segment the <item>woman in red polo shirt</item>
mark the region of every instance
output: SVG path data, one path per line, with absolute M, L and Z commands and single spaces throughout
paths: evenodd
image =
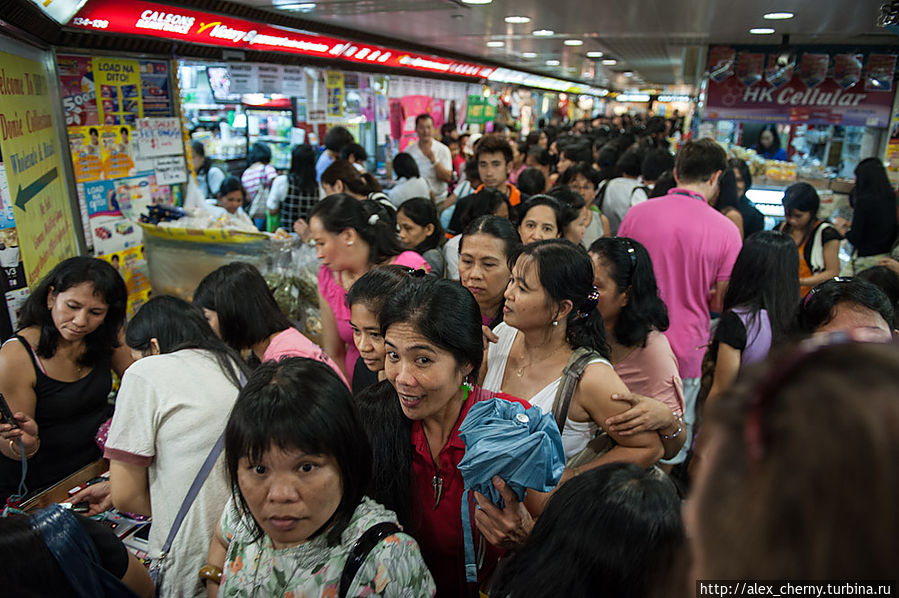
M 506 508 L 501 511 L 474 492 L 469 505 L 474 542 L 478 557 L 478 583 L 466 583 L 462 520 L 463 478 L 457 467 L 466 449 L 458 434 L 459 427 L 474 402 L 496 396 L 473 387 L 483 356 L 480 309 L 472 296 L 465 288 L 450 281 L 411 276 L 409 282 L 387 301 L 381 312 L 380 321 L 386 349 L 385 374 L 396 391 L 402 412 L 411 422 L 411 463 L 397 463 L 393 471 L 398 475 L 408 475 L 411 501 L 408 514 L 398 513 L 400 520 L 410 521 L 414 529 L 408 531 L 419 541 L 425 560 L 435 579 L 439 597 L 477 596 L 478 588 L 488 579 L 504 550 L 523 542 L 533 524 L 530 514 L 498 477 L 494 481 L 504 496 Z M 526 501 L 535 505 L 540 501 L 540 493 L 530 492 Z

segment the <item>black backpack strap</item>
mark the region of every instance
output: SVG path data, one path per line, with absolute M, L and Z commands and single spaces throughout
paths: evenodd
M 593 200 L 594 205 L 596 205 L 599 210 L 602 211 L 605 196 L 608 184 L 611 179 L 607 179 L 600 182 L 599 186 Z
M 587 365 L 593 360 L 602 357 L 599 353 L 587 347 L 579 347 L 572 354 L 562 373 L 562 379 L 557 390 L 552 407 L 553 415 L 561 434 L 563 430 L 573 395 Z
M 375 546 L 384 539 L 401 531 L 400 527 L 394 522 L 382 522 L 370 527 L 356 542 L 347 558 L 340 580 L 338 598 L 345 598 L 353 581 L 359 570 Z

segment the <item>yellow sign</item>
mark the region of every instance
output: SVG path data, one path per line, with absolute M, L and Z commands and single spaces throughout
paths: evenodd
M 94 57 L 92 69 L 95 78 L 96 94 L 96 102 L 98 106 L 100 125 L 125 125 L 134 126 L 136 119 L 143 116 L 141 93 L 140 72 L 139 63 L 135 60 Z
M 27 282 L 32 285 L 36 283 L 61 260 L 78 254 L 68 203 L 68 192 L 64 184 L 61 156 L 48 87 L 48 74 L 44 66 L 39 62 L 0 52 L 0 145 L 7 177 L 26 275 Z
M 339 71 L 326 71 L 326 77 L 327 99 L 327 116 L 330 118 L 339 118 L 343 117 L 344 91 L 344 74 Z

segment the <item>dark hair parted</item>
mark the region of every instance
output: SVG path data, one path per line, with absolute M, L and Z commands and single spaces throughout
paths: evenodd
M 654 148 L 646 151 L 641 165 L 641 175 L 645 181 L 655 181 L 665 172 L 673 169 L 674 165 L 674 159 L 670 152 L 665 149 L 659 148 Z
M 799 297 L 798 268 L 798 255 L 795 244 L 789 236 L 775 231 L 760 231 L 747 238 L 736 260 L 723 301 L 724 312 L 740 307 L 749 309 L 752 313 L 751 318 L 756 318 L 762 309 L 767 311 L 772 333 L 772 342 L 776 343 L 788 337 L 794 330 Z
M 389 213 L 387 208 L 376 200 L 358 200 L 346 194 L 335 194 L 325 198 L 315 205 L 310 213 L 310 220 L 317 217 L 327 231 L 335 235 L 352 228 L 369 247 L 369 264 L 379 264 L 403 252 L 396 230 L 394 215 Z M 377 216 L 377 220 L 372 224 L 373 216 Z
M 414 123 L 416 127 L 422 122 L 426 120 L 431 120 L 433 124 L 433 117 L 428 113 L 422 113 L 418 115 L 417 115 L 415 119 Z
M 12 513 L 7 517 L 0 518 L 0 560 L 3 564 L 3 585 L 18 598 L 40 598 L 46 596 L 78 596 L 47 544 L 41 532 L 35 527 L 36 523 L 30 515 Z
M 223 180 L 217 193 L 218 197 L 221 198 L 234 191 L 240 191 L 243 197 L 244 201 L 246 201 L 246 191 L 240 178 L 233 175 L 228 175 Z
M 552 497 L 522 548 L 500 564 L 490 588 L 490 595 L 515 598 L 582 597 L 600 595 L 621 598 L 643 598 L 656 595 L 671 582 L 669 577 L 678 561 L 677 554 L 683 549 L 684 539 L 680 503 L 675 487 L 666 475 L 659 476 L 630 463 L 612 463 L 584 472 L 562 485 Z
M 481 313 L 479 307 L 472 294 L 457 282 L 428 276 L 420 277 L 411 277 L 408 283 L 401 286 L 394 295 L 388 298 L 381 311 L 379 320 L 382 335 L 386 335 L 392 324 L 408 324 L 431 343 L 453 355 L 460 369 L 469 363 L 472 367 L 472 375 L 476 377 L 483 359 L 483 345 Z
M 702 434 L 720 440 L 705 469 L 705 480 L 694 486 L 695 541 L 702 555 L 700 577 L 711 579 L 894 579 L 899 555 L 899 520 L 896 516 L 896 498 L 899 485 L 899 434 L 895 433 L 899 415 L 899 355 L 895 346 L 872 343 L 845 343 L 825 346 L 802 358 L 794 346 L 778 351 L 762 364 L 742 373 L 729 394 L 707 408 Z M 748 429 L 758 429 L 757 441 L 747 440 Z
M 474 220 L 464 229 L 459 245 L 460 256 L 464 251 L 465 240 L 472 236 L 481 234 L 490 236 L 502 242 L 504 255 L 499 256 L 511 271 L 514 258 L 520 250 L 522 243 L 517 228 L 507 219 L 492 215 L 485 215 Z M 506 302 L 504 297 L 496 314 L 483 314 L 492 317 L 488 327 L 492 328 L 503 321 L 503 308 Z
M 409 268 L 397 265 L 387 265 L 373 268 L 354 282 L 346 294 L 346 305 L 351 308 L 354 304 L 361 304 L 367 307 L 373 314 L 379 314 L 385 301 L 409 280 Z
M 654 329 L 660 332 L 666 331 L 670 325 L 666 306 L 660 297 L 650 255 L 644 246 L 636 240 L 623 237 L 615 238 L 603 237 L 594 241 L 589 248 L 589 253 L 598 256 L 607 267 L 619 293 L 628 293 L 628 303 L 622 308 L 615 326 L 615 341 L 625 347 L 645 347 L 650 332 Z M 633 248 L 633 263 L 628 251 Z
M 291 163 L 290 170 L 288 174 L 290 181 L 303 195 L 312 196 L 318 196 L 317 183 L 315 177 L 315 155 L 312 146 L 308 144 L 303 144 L 295 146 L 291 153 Z
M 50 310 L 47 306 L 50 294 L 57 295 L 83 283 L 88 283 L 94 288 L 94 295 L 102 299 L 109 306 L 103 323 L 93 332 L 84 337 L 85 351 L 78 361 L 80 365 L 92 367 L 111 356 L 119 344 L 119 332 L 125 322 L 127 294 L 126 286 L 120 274 L 107 262 L 93 257 L 71 257 L 57 264 L 40 282 L 25 302 L 19 321 L 19 330 L 33 326 L 40 328 L 40 337 L 36 352 L 39 357 L 51 358 L 55 355 L 61 334 L 54 324 Z
M 507 140 L 499 135 L 493 134 L 483 135 L 476 148 L 474 156 L 476 160 L 479 160 L 483 154 L 494 153 L 502 153 L 506 164 L 513 162 L 513 152 L 511 146 Z
M 888 325 L 892 323 L 895 315 L 893 306 L 889 298 L 880 288 L 869 282 L 854 279 L 832 279 L 824 282 L 813 288 L 803 301 L 799 311 L 799 326 L 803 332 L 812 333 L 829 323 L 835 316 L 835 309 L 838 304 L 849 304 L 865 308 L 880 314 Z
M 354 398 L 361 424 L 365 431 L 372 449 L 372 473 L 370 483 L 364 494 L 394 512 L 406 533 L 414 535 L 410 486 L 412 458 L 412 445 L 408 440 L 411 436 L 411 422 L 403 412 L 395 389 L 387 379 L 362 389 Z
M 820 205 L 820 199 L 815 188 L 811 184 L 803 182 L 799 182 L 791 185 L 786 188 L 782 201 L 784 208 L 788 211 L 796 210 L 811 213 L 812 219 L 810 226 L 814 226 L 814 220 L 817 215 Z
M 715 172 L 727 170 L 727 155 L 724 149 L 715 141 L 711 139 L 705 138 L 704 139 L 687 141 L 677 152 L 675 159 L 675 172 L 680 184 L 688 183 L 707 182 Z
M 564 230 L 564 208 L 556 198 L 549 195 L 540 194 L 532 197 L 521 205 L 518 211 L 520 215 L 519 224 L 525 220 L 529 211 L 534 208 L 540 206 L 545 206 L 551 209 L 554 213 L 558 234 L 561 236 Z
M 364 147 L 357 143 L 349 143 L 340 150 L 340 159 L 347 160 L 352 156 L 356 162 L 362 162 L 367 161 L 368 155 Z
M 438 248 L 445 235 L 435 205 L 429 198 L 417 197 L 405 201 L 398 207 L 397 214 L 401 213 L 414 222 L 418 226 L 425 227 L 429 224 L 433 226 L 433 231 L 417 246 L 413 250 L 423 255 L 425 251 Z
M 585 249 L 564 239 L 548 239 L 524 245 L 515 263 L 523 259 L 531 260 L 537 271 L 539 280 L 550 301 L 558 306 L 565 300 L 572 302 L 572 308 L 566 318 L 566 340 L 571 348 L 590 347 L 608 359 L 609 353 L 602 316 L 596 306 L 596 302 L 591 302 L 588 297 L 594 288 L 592 263 Z M 579 312 L 586 313 L 583 318 Z
M 263 142 L 256 142 L 251 147 L 247 157 L 247 163 L 249 167 L 256 163 L 269 164 L 272 156 L 271 151 L 267 144 Z
M 501 206 L 505 204 L 510 215 L 512 214 L 512 209 L 506 196 L 502 193 L 494 188 L 485 187 L 476 193 L 472 201 L 468 202 L 464 212 L 460 215 L 459 222 L 460 227 L 463 231 L 471 221 L 485 215 L 495 215 Z
M 371 476 L 371 448 L 357 414 L 348 388 L 330 367 L 316 360 L 296 357 L 261 364 L 252 374 L 238 396 L 225 429 L 225 460 L 235 498 L 247 514 L 249 509 L 238 484 L 238 470 L 241 459 L 247 459 L 252 464 L 260 462 L 273 445 L 283 450 L 298 450 L 311 455 L 326 455 L 334 458 L 340 471 L 343 495 L 334 515 L 313 537 L 324 533 L 329 546 L 338 545 L 342 534 L 363 497 Z M 255 540 L 263 538 L 263 530 L 255 520 Z
M 393 158 L 393 169 L 397 178 L 404 178 L 411 179 L 420 177 L 420 172 L 416 162 L 412 156 L 405 152 L 400 152 Z
M 276 333 L 286 330 L 292 326 L 288 318 L 283 314 L 265 280 L 255 266 L 241 262 L 234 262 L 219 268 L 201 281 L 199 288 L 207 284 L 206 280 L 211 277 L 217 282 L 212 291 L 222 340 L 232 348 L 239 351 L 247 349 Z
M 154 297 L 144 304 L 128 324 L 125 341 L 129 348 L 144 353 L 150 348 L 152 338 L 158 341 L 160 354 L 166 354 L 185 349 L 196 349 L 208 352 L 213 356 L 223 373 L 235 387 L 240 387 L 240 374 L 248 375 L 249 371 L 237 352 L 228 346 L 218 338 L 210 327 L 200 308 L 176 297 L 162 295 Z
M 600 174 L 592 165 L 590 162 L 579 162 L 564 171 L 559 178 L 560 185 L 571 185 L 579 174 L 595 187 L 597 187 L 601 181 Z M 593 198 L 584 198 L 590 200 Z
M 532 196 L 538 194 L 543 193 L 546 188 L 546 179 L 542 172 L 536 168 L 528 167 L 523 170 L 519 175 L 517 181 L 517 186 L 521 193 L 526 196 Z
M 735 158 L 728 160 L 728 165 L 729 170 L 738 170 L 743 181 L 745 189 L 744 192 L 752 187 L 752 176 L 749 167 L 745 161 Z
M 719 188 L 717 197 L 714 206 L 719 212 L 724 213 L 728 208 L 735 209 L 739 209 L 739 195 L 737 191 L 736 178 L 733 169 L 727 168 L 719 178 Z

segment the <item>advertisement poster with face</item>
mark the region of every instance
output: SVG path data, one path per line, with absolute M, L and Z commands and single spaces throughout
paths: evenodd
M 147 267 L 144 246 L 139 245 L 124 250 L 105 254 L 98 257 L 108 262 L 118 271 L 125 281 L 128 295 L 126 309 L 129 320 L 149 298 L 150 292 L 150 283 L 147 274 Z
M 161 61 L 140 61 L 140 75 L 141 97 L 144 117 L 163 117 L 172 115 L 172 105 L 170 96 L 169 75 L 168 63 Z
M 92 58 L 88 56 L 64 55 L 57 55 L 57 64 L 59 72 L 60 88 L 67 126 L 95 126 L 99 124 L 99 115 L 96 100 L 96 86 L 94 80 Z
M 100 127 L 92 126 L 88 127 L 67 127 L 69 145 L 73 163 L 76 181 L 80 183 L 99 179 L 103 176 L 101 160 L 102 153 L 100 139 Z
M 135 174 L 136 170 L 133 155 L 132 140 L 133 132 L 130 126 L 104 126 L 100 128 L 101 156 L 101 171 L 104 179 L 114 179 Z

